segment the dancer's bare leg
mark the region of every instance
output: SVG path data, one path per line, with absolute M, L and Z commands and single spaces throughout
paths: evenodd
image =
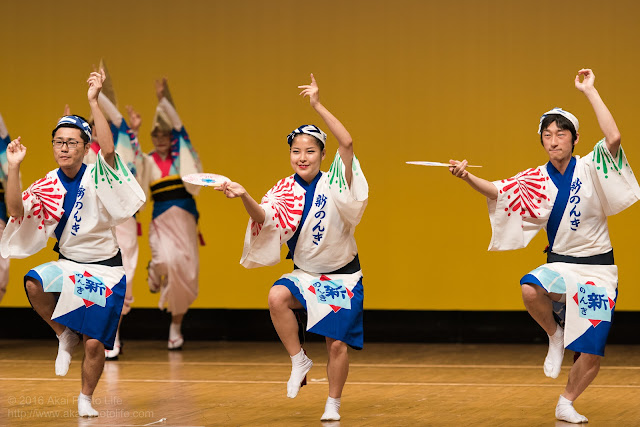
M 582 353 L 573 366 L 569 374 L 568 382 L 564 392 L 560 397 L 556 409 L 556 418 L 565 421 L 573 423 L 581 423 L 588 422 L 587 418 L 577 412 L 573 406 L 573 401 L 579 397 L 582 393 L 595 378 L 599 370 L 600 366 L 601 357 L 597 355 Z
M 280 285 L 272 287 L 269 292 L 268 301 L 271 319 L 278 335 L 285 348 L 290 356 L 294 356 L 300 352 L 301 348 L 298 332 L 298 323 L 293 309 L 303 308 L 302 304 L 294 297 L 286 286 Z
M 555 321 L 553 314 L 552 301 L 559 301 L 563 295 L 548 292 L 539 286 L 532 284 L 524 284 L 521 286 L 522 290 L 523 301 L 528 311 L 533 318 L 547 333 L 549 337 L 549 349 L 543 366 L 545 375 L 552 378 L 557 378 L 561 372 L 561 368 L 564 356 L 564 331 Z
M 91 404 L 91 399 L 103 371 L 105 362 L 104 355 L 104 346 L 101 342 L 86 335 L 83 335 L 85 353 L 82 365 L 82 391 L 78 399 L 78 411 L 80 416 L 85 417 L 94 417 L 100 414 L 93 408 Z
M 325 405 L 325 411 L 321 418 L 324 421 L 335 421 L 340 420 L 340 416 L 339 412 L 341 401 L 341 396 L 348 374 L 349 369 L 348 350 L 346 343 L 327 337 L 326 341 L 328 356 L 327 372 L 329 384 L 329 396 Z
M 51 320 L 57 301 L 55 293 L 49 292 L 45 292 L 41 283 L 28 277 L 25 284 L 25 288 L 30 302 L 34 309 L 40 316 L 54 331 L 57 335 L 61 335 L 65 331 L 65 326 L 55 321 Z
M 287 383 L 287 396 L 294 399 L 303 385 L 306 384 L 306 375 L 311 368 L 313 363 L 302 350 L 298 334 L 298 323 L 293 309 L 303 308 L 302 304 L 294 297 L 286 286 L 280 285 L 272 287 L 269 293 L 268 301 L 272 322 L 280 339 L 290 356 L 292 364 L 292 368 L 290 377 Z

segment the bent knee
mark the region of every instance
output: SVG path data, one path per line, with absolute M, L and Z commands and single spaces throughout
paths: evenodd
M 88 338 L 84 344 L 85 353 L 88 357 L 92 358 L 99 357 L 104 357 L 104 347 L 103 343 L 96 339 Z
M 269 292 L 268 299 L 268 304 L 270 309 L 287 308 L 291 308 L 293 296 L 289 289 L 283 285 L 276 285 L 271 288 Z
M 344 342 L 336 340 L 333 340 L 330 344 L 329 349 L 331 356 L 338 356 L 347 353 L 348 349 L 347 344 Z
M 537 299 L 541 295 L 547 294 L 543 288 L 536 284 L 524 283 L 521 287 L 522 296 L 524 300 L 533 300 Z
M 43 288 L 41 284 L 37 280 L 30 278 L 25 281 L 25 289 L 27 293 L 29 296 L 37 294 L 43 292 Z

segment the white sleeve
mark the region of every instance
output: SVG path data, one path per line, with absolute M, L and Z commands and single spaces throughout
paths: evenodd
M 492 235 L 488 250 L 494 251 L 511 250 L 524 248 L 543 227 L 547 222 L 552 209 L 555 198 L 551 186 L 546 184 L 547 178 L 540 167 L 522 172 L 511 178 L 492 182 L 498 190 L 498 196 L 496 200 L 487 199 Z
M 366 207 L 368 202 L 368 184 L 360 165 L 359 161 L 354 153 L 352 164 L 352 183 L 348 185 L 345 178 L 345 167 L 338 151 L 328 173 L 329 187 L 332 197 L 335 202 L 339 212 L 344 221 L 354 226 L 359 223 Z
M 265 210 L 265 220 L 263 224 L 258 224 L 250 218 L 246 231 L 242 257 L 240 263 L 246 268 L 252 268 L 275 265 L 280 262 L 280 247 L 294 235 L 300 223 L 303 210 L 305 192 L 303 188 L 295 183 L 294 175 L 292 175 L 279 181 L 262 199 L 260 205 Z
M 588 162 L 590 173 L 593 180 L 596 191 L 603 205 L 604 212 L 608 216 L 616 214 L 630 206 L 640 199 L 640 188 L 621 145 L 615 157 L 610 153 L 604 138 L 595 145 L 593 152 L 584 157 Z
M 114 104 L 102 93 L 100 93 L 98 98 L 98 102 L 101 109 L 106 116 L 108 120 L 112 122 L 116 127 L 120 127 L 123 117 Z
M 172 104 L 168 101 L 166 97 L 163 97 L 159 104 L 159 105 L 169 118 L 173 127 L 176 131 L 180 131 L 182 129 L 183 125 L 179 116 L 176 110 Z
M 2 258 L 25 258 L 34 254 L 45 247 L 49 237 L 53 235 L 63 213 L 63 203 L 66 190 L 58 178 L 56 169 L 45 177 L 35 182 L 26 190 L 22 194 L 24 213 L 22 217 L 9 217 L 0 243 Z
M 113 226 L 120 224 L 136 213 L 146 200 L 146 195 L 136 179 L 117 153 L 115 157 L 115 168 L 112 168 L 104 159 L 100 150 L 98 153 L 97 160 L 91 170 L 92 180 L 97 190 L 98 197 L 112 218 L 113 220 Z
M 1 113 L 0 115 L 0 139 L 4 139 L 5 138 L 9 135 L 8 131 L 4 122 Z

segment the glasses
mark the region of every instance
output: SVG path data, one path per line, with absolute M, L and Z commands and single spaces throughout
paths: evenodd
M 64 144 L 66 144 L 69 150 L 75 150 L 81 142 L 78 141 L 73 139 L 66 140 L 56 139 L 57 140 L 52 140 L 52 146 L 56 149 L 61 149 Z

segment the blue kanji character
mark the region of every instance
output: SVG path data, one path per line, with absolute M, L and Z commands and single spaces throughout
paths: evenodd
M 340 296 L 339 288 L 335 288 L 329 285 L 325 285 L 325 294 L 327 297 L 334 298 Z
M 577 194 L 581 188 L 581 184 L 582 184 L 579 178 L 575 178 L 577 179 L 571 184 L 570 189 L 575 194 Z
M 320 194 L 316 197 L 315 206 L 321 208 L 319 209 L 324 209 L 327 199 L 326 195 Z
M 604 299 L 605 295 L 597 294 L 589 294 L 588 297 L 589 302 L 588 304 L 588 308 L 591 309 L 601 309 L 603 305 L 606 311 L 607 309 L 607 301 Z

